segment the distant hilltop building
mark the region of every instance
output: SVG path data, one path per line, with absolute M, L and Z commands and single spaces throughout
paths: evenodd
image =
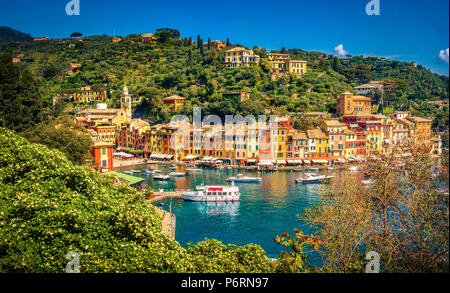
M 226 43 L 222 41 L 218 40 L 214 40 L 210 42 L 210 44 L 211 48 L 215 48 L 220 50 L 226 47 Z M 206 43 L 205 42 L 204 47 L 206 47 L 209 45 Z
M 337 115 L 340 116 L 353 114 L 371 114 L 371 98 L 363 96 L 356 96 L 352 93 L 348 92 L 345 92 L 339 96 L 337 100 Z
M 291 56 L 289 54 L 269 53 L 268 56 L 271 67 L 273 73 L 293 73 L 299 75 L 306 73 L 307 69 L 307 62 L 299 60 L 291 60 Z
M 89 86 L 85 86 L 87 87 L 82 87 L 78 90 L 72 93 L 72 97 L 75 102 L 84 103 L 98 102 L 102 102 L 106 100 L 106 90 L 94 90 Z
M 384 90 L 384 85 L 379 81 L 373 81 L 367 84 L 363 84 L 354 88 L 358 94 L 359 95 L 366 95 L 370 93 L 376 89 L 380 90 L 382 93 Z
M 260 56 L 253 54 L 253 50 L 242 48 L 244 47 L 236 47 L 234 48 L 229 50 L 225 52 L 225 66 L 229 68 L 248 67 L 258 65 L 259 63 Z
M 119 37 L 113 37 L 112 42 L 113 43 L 117 43 L 121 41 L 121 38 Z
M 145 33 L 147 34 L 142 34 L 141 37 L 141 42 L 144 43 L 154 44 L 156 40 L 156 36 L 154 34 L 150 33 Z
M 394 119 L 403 119 L 409 116 L 410 114 L 410 112 L 408 111 L 394 111 L 393 114 L 392 113 Z
M 182 97 L 175 95 L 168 97 L 163 99 L 163 103 L 172 107 L 174 111 L 178 111 L 182 109 L 186 99 Z
M 50 38 L 48 37 L 40 37 L 36 38 L 33 38 L 33 41 L 37 42 L 35 41 L 41 41 L 50 40 Z

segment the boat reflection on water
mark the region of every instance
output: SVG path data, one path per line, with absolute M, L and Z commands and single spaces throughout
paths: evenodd
M 225 215 L 230 217 L 234 217 L 237 215 L 239 207 L 239 202 L 199 202 L 195 203 L 192 203 L 198 205 L 198 207 L 199 211 L 208 215 L 209 216 Z

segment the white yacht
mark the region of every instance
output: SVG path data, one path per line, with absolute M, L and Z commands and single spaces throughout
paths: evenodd
M 359 167 L 355 166 L 351 167 L 348 169 L 353 172 L 360 171 L 361 169 Z
M 314 173 L 305 173 L 305 177 L 296 179 L 296 183 L 306 184 L 317 183 L 322 183 L 330 180 L 335 176 L 318 175 Z
M 169 176 L 174 177 L 183 177 L 187 174 L 186 173 L 180 172 L 171 172 L 169 175 Z
M 258 183 L 262 182 L 262 178 L 260 177 L 252 177 L 244 176 L 243 174 L 239 174 L 235 177 L 230 177 L 226 180 L 229 182 L 244 183 L 251 183 L 255 182 Z
M 162 181 L 166 181 L 171 179 L 171 177 L 167 175 L 156 175 L 158 176 L 154 176 L 153 179 L 156 180 Z
M 182 192 L 181 194 L 183 199 L 187 201 L 204 202 L 234 202 L 239 200 L 240 196 L 239 188 L 232 183 L 230 186 L 197 186 L 196 191 Z

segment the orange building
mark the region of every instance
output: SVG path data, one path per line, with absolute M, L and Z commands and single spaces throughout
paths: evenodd
M 174 108 L 175 111 L 178 111 L 182 109 L 186 99 L 182 97 L 175 95 L 163 99 L 163 103 L 166 105 L 168 105 Z
M 91 150 L 91 154 L 95 159 L 95 163 L 94 168 L 100 172 L 105 172 L 112 171 L 113 169 L 113 143 L 104 141 L 96 140 Z
M 337 116 L 350 115 L 354 115 L 359 113 L 366 114 L 371 114 L 371 98 L 362 96 L 355 96 L 353 93 L 345 92 L 338 97 L 337 102 Z

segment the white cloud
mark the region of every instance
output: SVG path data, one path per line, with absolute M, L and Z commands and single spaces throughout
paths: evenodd
M 348 53 L 346 50 L 344 50 L 343 44 L 341 44 L 336 47 L 335 46 L 335 51 L 339 57 L 343 57 L 349 54 Z
M 448 64 L 449 64 L 449 48 L 445 49 L 447 50 L 441 50 L 439 54 L 439 58 Z

